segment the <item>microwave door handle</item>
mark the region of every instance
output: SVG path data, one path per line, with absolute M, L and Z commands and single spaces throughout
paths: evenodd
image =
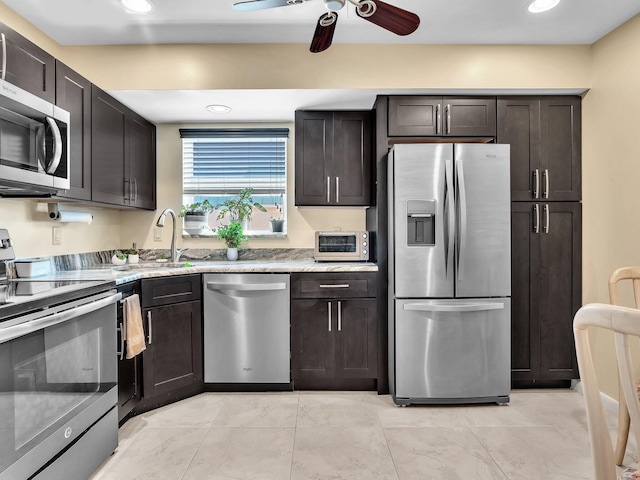
M 62 139 L 60 130 L 58 126 L 54 120 L 50 117 L 46 117 L 46 121 L 51 129 L 54 137 L 54 148 L 50 162 L 47 162 L 46 172 L 52 175 L 56 171 L 60 163 L 62 155 Z
M 0 37 L 2 44 L 2 70 L 1 79 L 5 81 L 6 75 L 7 57 L 6 38 L 5 33 L 0 33 Z

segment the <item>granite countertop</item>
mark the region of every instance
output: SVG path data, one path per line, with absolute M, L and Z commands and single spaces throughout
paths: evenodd
M 43 277 L 37 277 L 37 280 L 110 280 L 119 285 L 144 278 L 149 278 L 189 274 L 210 273 L 240 273 L 251 272 L 255 273 L 276 272 L 374 272 L 379 269 L 374 263 L 366 262 L 337 262 L 291 261 L 282 260 L 264 261 L 239 260 L 237 261 L 196 261 L 173 263 L 142 262 L 137 264 L 118 266 L 108 264 L 91 267 L 80 270 L 57 271 Z M 184 266 L 188 262 L 192 266 Z

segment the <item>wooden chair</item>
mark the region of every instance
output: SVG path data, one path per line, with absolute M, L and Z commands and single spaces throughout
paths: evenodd
M 627 280 L 631 280 L 634 296 L 635 304 L 636 308 L 640 308 L 640 265 L 633 267 L 623 267 L 616 270 L 612 273 L 609 279 L 609 295 L 611 304 L 620 306 L 618 286 L 619 282 Z M 621 389 L 620 394 L 618 417 L 618 432 L 615 453 L 615 461 L 617 465 L 622 465 L 623 459 L 625 455 L 630 425 L 630 418 L 628 409 Z
M 590 304 L 579 309 L 574 318 L 573 325 L 578 363 L 583 387 L 590 441 L 596 480 L 607 480 L 640 478 L 640 464 L 636 463 L 628 467 L 623 473 L 621 477 L 617 477 L 612 444 L 603 409 L 590 346 L 588 330 L 593 326 L 613 331 L 617 361 L 620 374 L 622 390 L 627 403 L 636 438 L 636 445 L 640 445 L 640 402 L 638 398 L 629 345 L 630 337 L 640 337 L 640 310 L 618 306 L 601 304 Z

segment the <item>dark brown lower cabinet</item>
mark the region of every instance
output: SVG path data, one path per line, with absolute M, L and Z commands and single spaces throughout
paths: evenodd
M 203 371 L 201 284 L 201 275 L 186 275 L 143 280 L 141 285 L 143 322 L 145 333 L 146 349 L 142 355 L 143 399 L 133 412 L 138 413 L 187 397 L 204 390 Z
M 321 274 L 307 274 L 307 280 L 298 284 L 308 286 L 317 281 L 319 288 L 344 288 L 344 296 L 337 295 L 338 298 L 293 298 L 291 306 L 291 340 L 292 378 L 295 389 L 311 389 L 372 390 L 376 388 L 377 366 L 377 303 L 375 298 L 345 298 L 353 295 L 348 288 L 354 288 L 360 282 L 370 282 L 361 276 L 352 283 L 348 277 L 341 279 L 335 273 L 323 278 Z M 308 296 L 317 295 L 317 291 L 306 289 Z M 292 275 L 292 284 L 298 281 L 298 276 Z M 297 291 L 295 285 L 291 291 Z
M 557 386 L 567 385 L 571 379 L 578 378 L 578 373 L 572 327 L 573 316 L 581 305 L 581 272 L 582 268 L 581 237 L 581 204 L 577 202 L 512 202 L 512 383 L 514 387 Z

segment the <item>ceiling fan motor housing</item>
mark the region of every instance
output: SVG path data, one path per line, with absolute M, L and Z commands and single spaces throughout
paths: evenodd
M 337 11 L 343 8 L 345 4 L 345 0 L 325 0 L 325 4 L 326 8 L 332 11 Z

